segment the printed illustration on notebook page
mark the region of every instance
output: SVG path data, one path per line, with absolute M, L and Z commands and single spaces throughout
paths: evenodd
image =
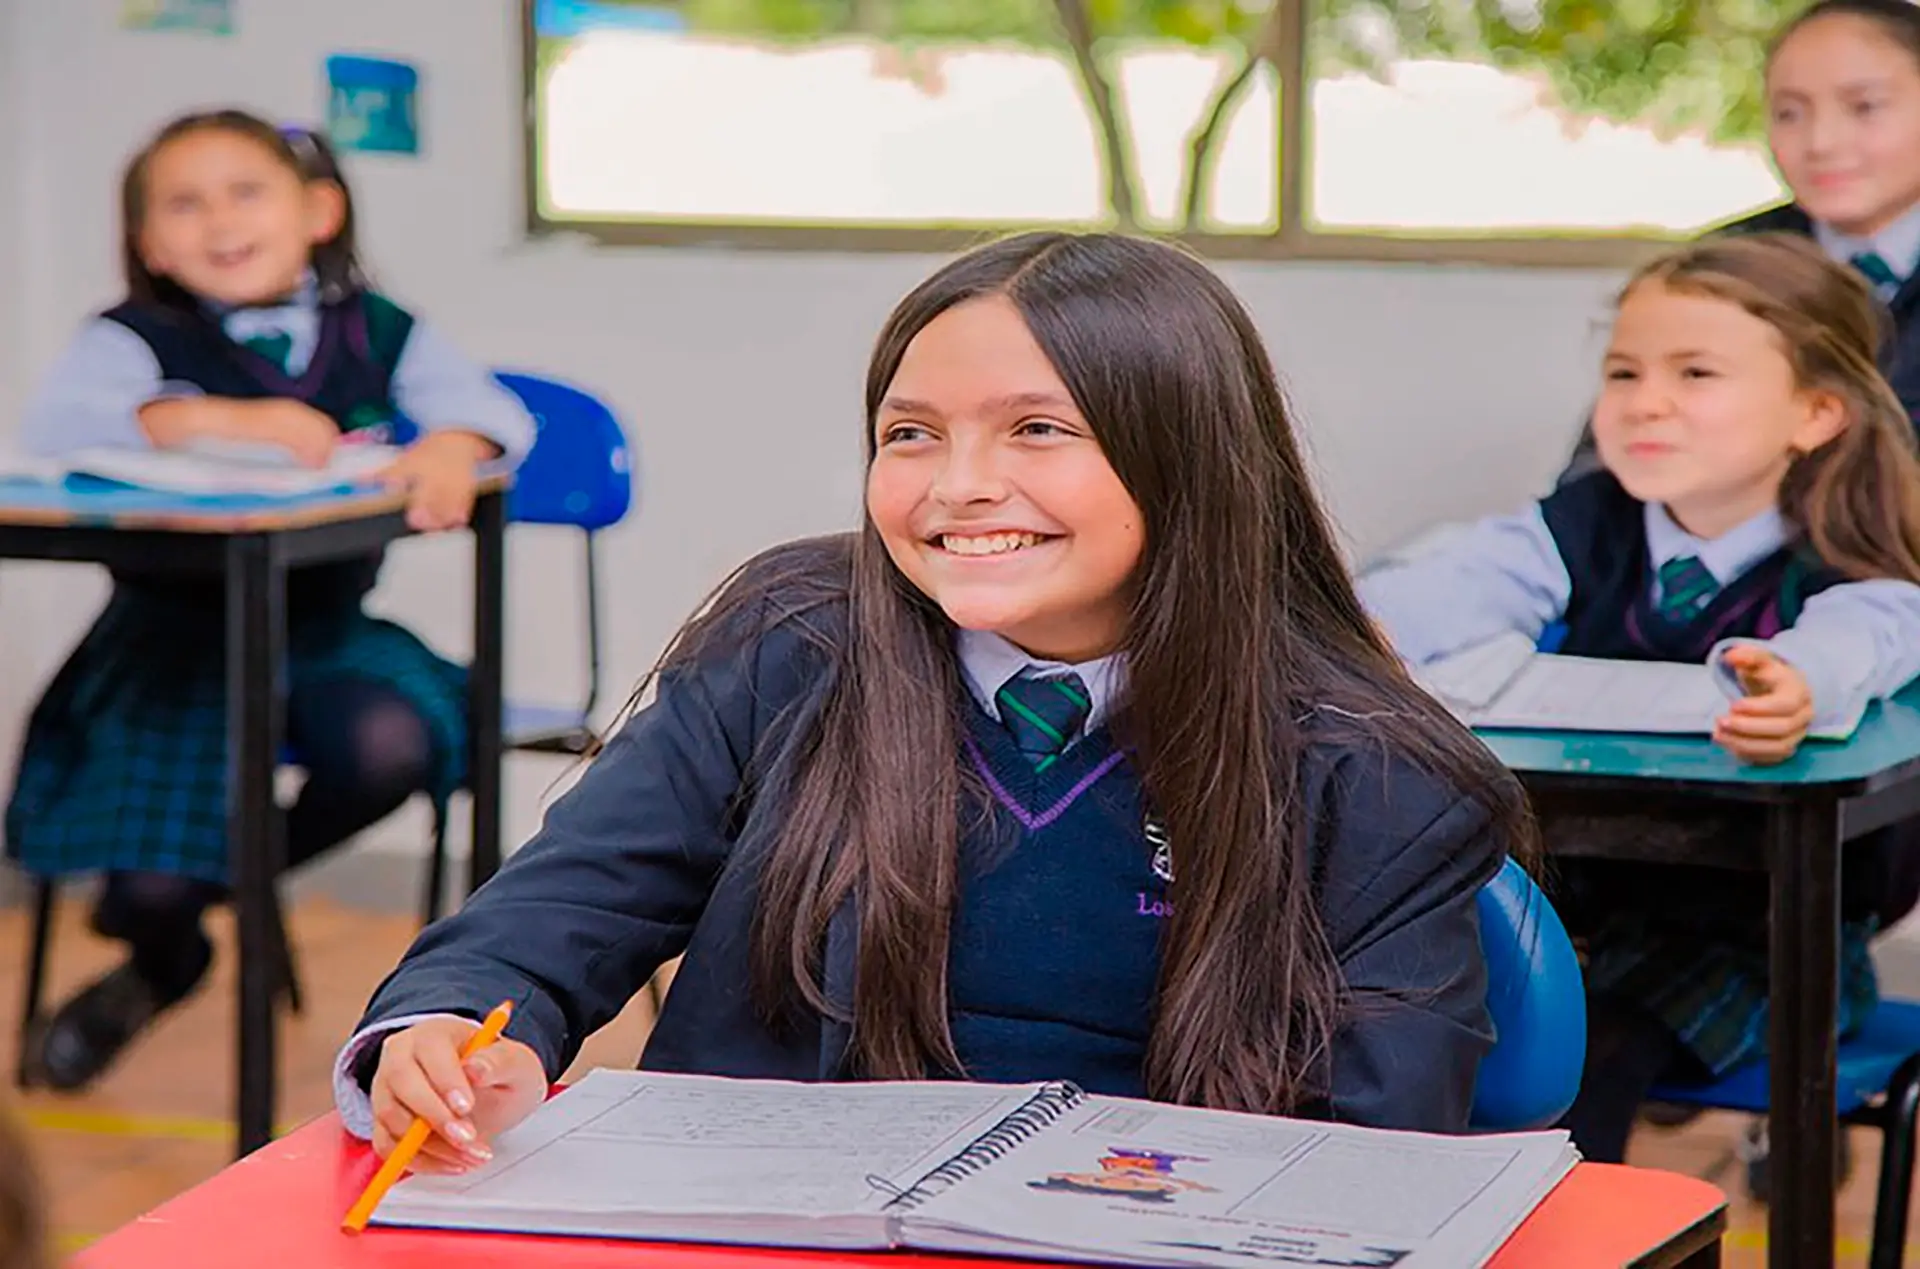
M 1123 1197 L 1146 1203 L 1171 1203 L 1178 1194 L 1188 1191 L 1215 1192 L 1215 1187 L 1174 1175 L 1175 1164 L 1207 1162 L 1202 1158 L 1144 1149 L 1113 1147 L 1099 1161 L 1100 1172 L 1054 1172 L 1044 1179 L 1028 1182 L 1031 1189 Z

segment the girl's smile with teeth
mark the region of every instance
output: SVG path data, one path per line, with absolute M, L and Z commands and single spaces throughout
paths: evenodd
M 1008 553 L 1038 545 L 1047 540 L 1046 536 L 1030 532 L 1002 532 L 978 535 L 942 534 L 936 538 L 936 544 L 949 553 L 963 555 L 992 555 Z

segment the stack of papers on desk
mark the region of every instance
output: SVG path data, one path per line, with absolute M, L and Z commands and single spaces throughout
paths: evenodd
M 1414 670 L 1415 679 L 1467 725 L 1485 728 L 1694 735 L 1711 734 L 1717 719 L 1742 692 L 1736 676 L 1727 667 L 1682 663 L 1610 660 L 1538 653 L 1531 638 L 1515 633 L 1501 636 Z M 1856 730 L 1869 702 L 1861 700 L 1835 725 L 1808 733 L 1815 739 L 1845 740 Z
M 91 447 L 50 459 L 11 455 L 0 461 L 0 478 L 58 481 L 70 476 L 90 477 L 145 489 L 195 496 L 247 495 L 294 496 L 363 485 L 396 459 L 400 451 L 394 447 L 362 444 L 338 445 L 325 468 L 300 466 L 283 447 L 225 442 L 204 442 L 174 450 Z

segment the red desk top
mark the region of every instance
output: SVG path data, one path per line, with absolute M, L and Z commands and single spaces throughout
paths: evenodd
M 266 1147 L 78 1254 L 71 1262 L 75 1269 L 419 1269 L 716 1269 L 747 1262 L 770 1269 L 933 1266 L 979 1269 L 1030 1262 L 893 1253 L 858 1255 L 379 1229 L 353 1237 L 340 1231 L 339 1222 L 377 1166 L 368 1147 L 348 1136 L 331 1114 Z M 1492 1269 L 1614 1269 L 1667 1246 L 1688 1252 L 1715 1240 L 1724 1228 L 1725 1195 L 1705 1181 L 1653 1170 L 1580 1163 L 1490 1263 Z

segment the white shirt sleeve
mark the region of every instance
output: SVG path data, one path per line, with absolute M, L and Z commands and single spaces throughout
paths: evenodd
M 152 446 L 137 416 L 140 408 L 157 400 L 202 395 L 194 384 L 163 381 L 160 364 L 148 344 L 125 325 L 98 317 L 83 326 L 43 378 L 24 409 L 19 435 L 22 451 L 38 457 L 57 457 L 83 448 L 102 447 L 148 449 Z
M 353 1074 L 355 1065 L 368 1047 L 379 1044 L 391 1033 L 436 1018 L 459 1017 L 459 1015 L 429 1013 L 396 1017 L 371 1026 L 354 1035 L 337 1055 L 333 1070 L 333 1087 L 336 1105 L 346 1130 L 360 1139 L 371 1140 L 373 1121 L 370 1097 L 359 1085 Z
M 536 428 L 518 398 L 424 321 L 416 319 L 395 368 L 393 379 L 394 404 L 425 433 L 437 430 L 473 431 L 500 446 L 504 463 L 515 466 L 531 448 Z
M 1384 628 L 1400 656 L 1415 665 L 1425 664 L 1508 632 L 1519 631 L 1537 640 L 1547 626 L 1564 614 L 1572 593 L 1571 578 L 1537 504 L 1517 514 L 1489 517 L 1437 540 L 1430 548 L 1387 563 L 1357 579 L 1361 603 Z
M 1920 674 L 1920 585 L 1890 578 L 1839 584 L 1809 598 L 1796 624 L 1769 639 L 1727 639 L 1714 646 L 1708 662 L 1718 668 L 1724 650 L 1744 642 L 1764 647 L 1799 670 L 1808 682 L 1816 715 L 1811 728 L 1819 730 L 1851 717 L 1869 702 L 1892 695 Z

